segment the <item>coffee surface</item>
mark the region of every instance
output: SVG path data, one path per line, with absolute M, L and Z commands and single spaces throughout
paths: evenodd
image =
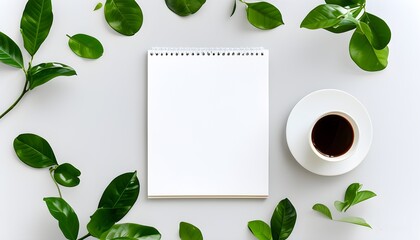
M 322 154 L 329 157 L 337 157 L 342 155 L 346 153 L 351 147 L 353 143 L 354 139 L 354 131 L 350 122 L 345 118 L 339 115 L 334 114 L 330 114 L 323 117 L 318 120 L 315 124 L 312 130 L 311 136 L 312 142 L 316 149 Z

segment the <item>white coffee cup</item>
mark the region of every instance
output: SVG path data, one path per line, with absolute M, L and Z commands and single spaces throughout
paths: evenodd
M 309 132 L 309 144 L 311 149 L 320 159 L 331 162 L 338 162 L 347 159 L 353 155 L 357 148 L 359 140 L 359 129 L 355 120 L 348 114 L 345 112 L 336 110 L 324 113 L 317 118 L 312 125 Z

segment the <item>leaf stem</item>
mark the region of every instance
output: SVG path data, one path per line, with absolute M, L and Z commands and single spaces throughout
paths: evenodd
M 59 197 L 62 198 L 62 194 L 59 186 L 55 179 L 54 180 L 53 172 L 56 168 L 57 167 L 52 167 L 48 170 L 50 171 L 50 175 L 55 184 L 59 194 Z
M 78 239 L 78 240 L 82 240 L 87 238 L 91 236 L 91 235 L 92 234 L 88 233 L 86 235 Z
M 24 87 L 22 91 L 22 92 L 18 98 L 5 112 L 0 115 L 0 119 L 1 119 L 15 107 L 20 101 L 23 97 L 29 90 L 30 89 L 27 89 L 29 81 L 27 79 L 24 86 Z

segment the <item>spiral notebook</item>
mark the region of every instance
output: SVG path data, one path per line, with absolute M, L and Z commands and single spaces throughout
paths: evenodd
M 269 50 L 259 48 L 250 49 L 154 49 L 148 51 L 148 190 L 148 198 L 268 198 L 269 183 Z

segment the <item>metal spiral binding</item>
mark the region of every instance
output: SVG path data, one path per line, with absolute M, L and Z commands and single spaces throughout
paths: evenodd
M 265 52 L 264 48 L 154 48 L 148 51 L 149 56 L 264 56 Z

